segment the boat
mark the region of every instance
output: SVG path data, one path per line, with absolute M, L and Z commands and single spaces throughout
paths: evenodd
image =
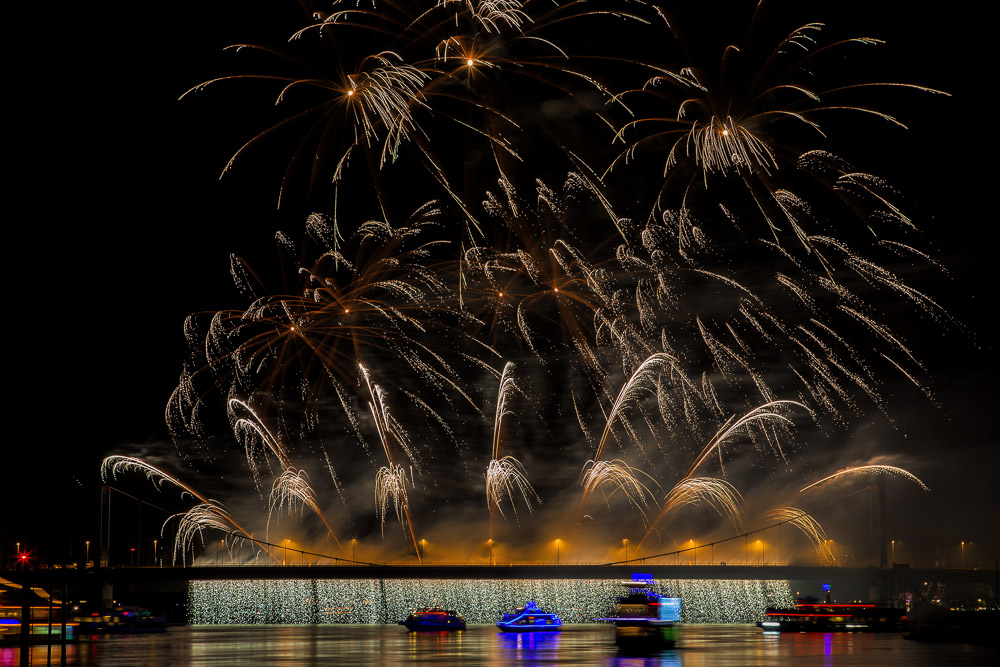
M 793 632 L 898 632 L 907 629 L 908 623 L 905 610 L 875 603 L 860 603 L 838 604 L 829 602 L 799 601 L 791 608 L 769 608 L 765 610 L 765 620 L 757 623 L 764 631 Z
M 142 607 L 121 605 L 92 611 L 79 611 L 74 619 L 78 624 L 80 634 L 97 634 L 114 633 L 119 634 L 156 633 L 166 631 L 167 623 L 165 615 L 161 614 L 156 614 Z
M 522 632 L 557 631 L 561 630 L 562 622 L 558 615 L 540 609 L 534 601 L 528 601 L 523 608 L 518 608 L 513 612 L 504 614 L 496 624 L 503 632 Z
M 920 642 L 935 643 L 964 643 L 985 646 L 1000 646 L 1000 610 L 979 609 L 975 610 L 952 610 L 919 598 L 911 607 L 908 615 L 914 626 L 911 632 L 904 635 L 904 639 Z
M 406 620 L 397 622 L 412 631 L 442 631 L 463 630 L 467 627 L 465 620 L 457 611 L 444 609 L 440 607 L 430 607 L 412 610 Z
M 596 619 L 597 621 L 613 623 L 616 628 L 615 636 L 616 644 L 623 650 L 646 651 L 672 648 L 675 644 L 681 611 L 681 599 L 664 596 L 654 590 L 655 583 L 650 575 L 633 575 L 632 581 L 622 582 L 627 589 L 627 593 L 617 599 L 617 616 Z
M 40 588 L 30 588 L 26 591 L 17 583 L 0 578 L 0 647 L 24 643 L 31 644 L 55 644 L 77 641 L 77 624 L 69 619 L 62 602 L 51 598 L 48 592 Z M 27 628 L 22 628 L 22 620 L 26 621 Z M 24 620 L 22 613 L 27 614 Z M 4 663 L 1 656 L 0 663 Z

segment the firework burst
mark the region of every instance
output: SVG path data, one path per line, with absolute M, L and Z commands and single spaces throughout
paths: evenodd
M 654 101 L 648 113 L 641 111 L 618 131 L 619 139 L 640 132 L 611 166 L 635 158 L 637 152 L 653 146 L 662 159 L 664 180 L 655 208 L 660 211 L 678 208 L 690 215 L 702 207 L 732 209 L 732 203 L 726 204 L 726 179 L 740 183 L 776 241 L 789 229 L 808 252 L 816 252 L 807 226 L 814 221 L 808 197 L 796 193 L 799 174 L 811 175 L 869 221 L 880 218 L 912 224 L 886 194 L 889 190 L 882 179 L 853 169 L 846 162 L 826 151 L 800 148 L 802 141 L 827 138 L 825 117 L 854 113 L 905 128 L 900 121 L 866 103 L 851 103 L 850 94 L 884 87 L 907 88 L 924 93 L 941 94 L 933 89 L 904 83 L 848 82 L 826 87 L 816 87 L 815 69 L 848 48 L 872 48 L 882 41 L 864 36 L 821 43 L 823 24 L 815 21 L 798 26 L 772 45 L 762 46 L 756 36 L 766 32 L 757 25 L 773 3 L 757 3 L 744 44 L 728 44 L 709 66 L 682 30 L 683 20 L 656 6 L 660 22 L 675 39 L 689 64 L 674 68 L 655 66 L 656 73 L 641 86 L 620 95 Z M 691 223 L 684 215 L 674 221 L 687 228 L 677 236 L 681 243 L 691 248 Z M 856 206 L 862 199 L 877 204 L 876 208 Z
M 223 405 L 268 519 L 321 520 L 330 536 L 354 520 L 324 504 L 329 496 L 348 506 L 353 492 L 375 501 L 369 533 L 381 533 L 394 512 L 410 552 L 422 558 L 413 526 L 454 498 L 481 506 L 484 473 L 492 558 L 495 516 L 513 509 L 520 531 L 568 518 L 554 515 L 576 480 L 582 486 L 574 536 L 589 498 L 598 492 L 618 523 L 638 507 L 646 538 L 684 508 L 702 504 L 739 531 L 745 501 L 729 476 L 766 460 L 789 466 L 796 456 L 795 433 L 807 419 L 818 432 L 886 407 L 887 369 L 930 395 L 917 347 L 881 314 L 888 298 L 938 322 L 952 322 L 938 301 L 908 283 L 905 262 L 934 263 L 909 240 L 882 238 L 887 229 L 911 236 L 917 228 L 890 185 L 831 152 L 839 116 L 855 115 L 898 127 L 899 121 L 868 103 L 867 93 L 888 87 L 934 93 L 916 86 L 848 81 L 825 67 L 841 53 L 878 46 L 873 38 L 825 40 L 824 25 L 808 21 L 773 42 L 760 22 L 771 3 L 757 3 L 746 40 L 712 54 L 709 40 L 691 40 L 683 21 L 648 3 L 491 0 L 327 2 L 284 51 L 248 45 L 237 47 L 278 57 L 287 74 L 221 77 L 200 87 L 246 78 L 274 82 L 282 106 L 298 109 L 251 140 L 232 159 L 293 125 L 301 131 L 281 192 L 305 171 L 311 187 L 333 180 L 336 210 L 309 216 L 301 243 L 279 232 L 279 268 L 269 271 L 235 256 L 230 266 L 244 306 L 192 316 L 184 327 L 192 353 L 166 411 L 178 448 L 209 447 L 215 406 Z M 206 530 L 234 530 L 228 509 L 169 479 L 200 504 L 179 517 L 181 554 Z M 581 58 L 571 48 L 577 21 L 594 21 L 612 58 Z M 528 434 L 514 457 L 502 447 L 515 391 L 540 414 L 518 415 Z M 796 524 L 816 546 L 823 529 L 800 510 L 779 507 L 775 519 Z M 806 490 L 854 472 L 917 478 L 889 465 L 841 469 Z M 664 26 L 680 47 L 673 63 L 665 45 L 640 37 Z M 596 117 L 614 125 L 606 145 L 586 129 Z M 161 484 L 165 473 L 123 460 L 106 469 L 143 471 Z M 411 197 L 439 197 L 399 224 Z M 380 211 L 382 218 L 345 222 L 354 209 Z M 482 409 L 500 380 L 492 422 Z M 555 169 L 573 171 L 560 186 L 548 187 Z M 602 178 L 587 165 L 613 165 Z M 650 154 L 659 161 L 651 172 L 641 166 Z M 480 446 L 492 429 L 490 457 Z
M 404 146 L 419 168 L 466 214 L 470 229 L 480 229 L 462 193 L 466 169 L 440 150 L 441 142 L 471 141 L 488 154 L 502 175 L 524 159 L 514 140 L 529 126 L 538 126 L 539 115 L 511 102 L 522 99 L 528 90 L 540 90 L 564 104 L 578 104 L 611 126 L 602 115 L 602 105 L 576 93 L 589 90 L 606 100 L 613 95 L 546 33 L 566 30 L 562 25 L 584 16 L 631 15 L 620 11 L 591 11 L 581 3 L 551 3 L 538 0 L 445 0 L 434 3 L 380 2 L 369 7 L 341 0 L 311 12 L 311 23 L 293 34 L 286 50 L 246 43 L 229 48 L 261 52 L 282 63 L 288 74 L 244 74 L 219 77 L 192 88 L 184 96 L 227 82 L 247 79 L 270 82 L 280 87 L 276 102 L 297 109 L 280 122 L 251 138 L 231 159 L 225 171 L 249 149 L 289 127 L 299 127 L 304 134 L 288 164 L 279 203 L 299 172 L 307 172 L 310 191 L 329 177 L 335 184 L 344 182 L 352 155 L 369 167 L 367 177 L 386 216 L 393 199 L 392 187 L 385 179 L 384 167 L 397 161 Z M 352 190 L 365 183 L 364 178 L 351 182 Z

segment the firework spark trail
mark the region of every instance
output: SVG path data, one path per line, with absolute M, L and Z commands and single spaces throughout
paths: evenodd
M 503 417 L 514 414 L 507 406 L 514 391 L 520 391 L 513 378 L 514 363 L 506 362 L 501 377 L 495 412 L 492 449 L 492 455 L 485 474 L 487 503 L 490 515 L 490 539 L 493 539 L 493 528 L 494 516 L 497 511 L 506 519 L 501 503 L 505 498 L 509 500 L 516 516 L 516 506 L 514 500 L 515 490 L 519 492 L 530 513 L 532 509 L 532 498 L 536 503 L 541 501 L 529 482 L 522 464 L 512 456 L 500 457 L 502 427 Z
M 715 434 L 692 464 L 684 478 L 690 478 L 697 469 L 708 457 L 714 451 L 718 451 L 720 464 L 722 463 L 721 445 L 729 438 L 738 433 L 744 428 L 754 423 L 772 420 L 787 424 L 793 423 L 789 418 L 775 410 L 784 406 L 793 406 L 805 409 L 804 405 L 796 401 L 786 400 L 776 400 L 754 408 L 737 419 L 731 417 Z
M 529 512 L 532 512 L 532 500 L 537 503 L 541 500 L 528 481 L 527 476 L 522 464 L 512 456 L 505 456 L 499 459 L 493 459 L 489 462 L 486 474 L 487 501 L 491 516 L 491 527 L 494 511 L 498 511 L 502 517 L 506 518 L 501 504 L 504 499 L 509 500 L 516 514 L 516 507 L 514 503 L 515 491 L 519 492 Z M 492 529 L 489 537 L 492 538 Z
M 638 475 L 644 473 L 618 459 L 613 460 L 589 461 L 585 464 L 581 477 L 581 485 L 584 490 L 584 495 L 588 496 L 598 490 L 604 491 L 606 500 L 619 491 L 623 493 L 633 505 L 640 509 L 644 517 L 644 508 L 648 506 L 647 496 L 652 496 L 650 489 L 638 479 Z M 579 525 L 579 518 L 573 533 L 574 537 Z M 611 491 L 605 491 L 609 487 Z
M 768 145 L 743 126 L 738 126 L 733 117 L 717 118 L 713 116 L 706 124 L 700 125 L 698 121 L 694 121 L 685 138 L 687 155 L 694 154 L 695 163 L 701 165 L 706 179 L 709 173 L 713 171 L 724 172 L 731 169 L 747 168 L 752 163 L 766 173 L 778 168 L 775 157 Z M 683 115 L 683 106 L 679 113 Z
M 407 493 L 407 485 L 413 482 L 407 478 L 405 468 L 395 462 L 389 441 L 391 437 L 413 463 L 414 458 L 401 427 L 389 413 L 382 388 L 372 382 L 367 368 L 362 364 L 358 364 L 369 395 L 368 406 L 373 418 L 388 464 L 380 468 L 376 475 L 375 485 L 376 513 L 381 523 L 383 534 L 387 507 L 391 498 L 397 517 L 405 531 L 409 535 L 419 563 L 423 560 L 416 540 L 409 508 Z
M 383 536 L 385 520 L 390 502 L 400 523 L 408 527 L 413 539 L 413 531 L 409 521 L 408 498 L 408 487 L 412 485 L 412 480 L 408 478 L 406 468 L 390 461 L 389 465 L 380 467 L 376 474 L 375 481 L 375 492 L 376 514 L 380 519 Z M 416 542 L 414 537 L 413 542 L 416 549 Z
M 276 457 L 284 469 L 289 470 L 294 469 L 290 458 L 278 439 L 271 432 L 252 408 L 243 400 L 236 398 L 230 398 L 227 403 L 228 411 L 234 433 L 244 446 L 248 464 L 253 474 L 255 482 L 259 487 L 261 476 L 254 445 L 259 441 L 251 436 L 256 435 L 259 439 Z M 237 417 L 235 408 L 240 408 L 248 413 L 251 417 Z
M 292 515 L 298 508 L 300 519 L 306 505 L 313 509 L 318 503 L 315 492 L 309 484 L 307 476 L 304 470 L 297 471 L 289 469 L 284 471 L 274 480 L 268 500 L 269 511 L 268 518 L 268 525 L 270 525 L 271 515 L 276 509 L 280 513 L 284 511 Z
M 346 553 L 325 515 L 319 506 L 316 494 L 309 484 L 304 471 L 296 469 L 288 453 L 255 412 L 246 402 L 236 398 L 230 398 L 228 404 L 234 432 L 243 442 L 251 469 L 258 484 L 260 475 L 253 452 L 253 438 L 245 435 L 248 431 L 258 436 L 278 459 L 284 469 L 280 476 L 274 481 L 269 498 L 268 530 L 272 513 L 275 508 L 286 505 L 290 511 L 294 502 L 307 506 L 322 522 L 342 554 Z M 248 412 L 251 417 L 236 417 L 235 410 L 236 406 Z
M 826 534 L 819 522 L 805 511 L 792 507 L 779 507 L 769 510 L 764 516 L 764 520 L 768 522 L 781 522 L 790 523 L 800 530 L 811 542 L 823 564 L 836 564 L 836 560 L 828 543 Z
M 601 460 L 604 448 L 615 421 L 623 409 L 637 400 L 643 390 L 643 383 L 650 381 L 660 373 L 663 365 L 670 365 L 675 359 L 666 353 L 655 353 L 644 360 L 633 373 L 623 386 L 618 395 L 607 418 L 605 427 L 592 461 L 597 462 Z
M 735 530 L 742 529 L 743 499 L 735 487 L 725 480 L 707 477 L 691 477 L 680 480 L 668 493 L 661 509 L 660 514 L 650 527 L 654 526 L 672 512 L 685 506 L 706 503 L 722 517 L 728 520 Z
M 256 543 L 250 533 L 243 529 L 217 501 L 207 498 L 173 476 L 146 462 L 134 457 L 116 455 L 106 457 L 102 463 L 101 470 L 102 480 L 107 482 L 109 476 L 113 478 L 121 471 L 129 472 L 136 471 L 143 472 L 158 488 L 164 481 L 169 482 L 186 493 L 201 502 L 186 513 L 169 517 L 163 526 L 173 518 L 180 517 L 180 523 L 174 545 L 174 555 L 175 559 L 179 549 L 183 558 L 187 548 L 191 546 L 195 535 L 201 535 L 201 527 L 214 528 L 228 533 L 234 528 L 241 533 L 249 540 Z M 277 562 L 277 557 L 268 550 L 266 546 L 260 545 L 262 550 Z
M 586 501 L 594 490 L 610 485 L 617 485 L 630 501 L 642 511 L 646 503 L 646 494 L 649 490 L 635 477 L 636 469 L 619 460 L 605 461 L 601 459 L 607 439 L 611 433 L 612 427 L 624 407 L 636 402 L 643 388 L 643 383 L 652 380 L 660 373 L 664 364 L 670 364 L 674 358 L 664 353 L 655 353 L 642 362 L 622 387 L 608 415 L 605 427 L 593 458 L 585 463 L 581 477 L 582 493 L 578 511 L 571 538 L 574 537 L 580 526 Z
M 196 539 L 200 539 L 204 546 L 203 530 L 207 529 L 220 531 L 226 534 L 231 534 L 231 529 L 236 525 L 231 516 L 226 509 L 211 501 L 196 505 L 185 512 L 173 515 L 167 519 L 161 531 L 161 538 L 165 535 L 166 524 L 173 519 L 178 520 L 173 550 L 173 560 L 175 564 L 180 554 L 181 565 L 185 565 L 185 558 L 188 551 L 193 552 Z M 265 551 L 277 562 L 277 557 L 269 552 L 264 545 L 259 546 Z M 253 539 L 249 538 L 253 544 L 258 545 Z
M 913 482 L 920 486 L 922 490 L 929 491 L 929 488 L 919 479 L 914 475 L 904 469 L 895 466 L 883 465 L 863 465 L 842 469 L 799 490 L 803 492 L 824 483 L 848 474 L 857 474 L 873 476 L 898 476 Z
M 777 400 L 758 406 L 738 418 L 731 416 L 709 441 L 681 480 L 668 495 L 655 519 L 651 522 L 637 548 L 638 552 L 660 522 L 674 509 L 679 506 L 677 498 L 684 498 L 684 494 L 689 494 L 699 487 L 697 483 L 690 487 L 686 484 L 688 480 L 696 479 L 701 480 L 713 478 L 697 478 L 693 475 L 714 451 L 718 454 L 720 466 L 722 465 L 722 452 L 721 447 L 724 442 L 753 424 L 779 423 L 792 424 L 790 419 L 776 410 L 780 408 L 790 406 L 805 408 L 801 403 L 789 400 Z M 712 499 L 693 496 L 697 499 L 708 502 L 719 511 L 718 507 L 726 508 L 726 515 L 732 516 L 729 506 L 720 495 Z M 713 493 L 725 494 L 727 488 L 716 485 L 709 487 Z M 783 455 L 775 434 L 775 440 L 767 439 L 780 455 Z M 682 494 L 675 497 L 674 492 L 678 489 L 677 494 Z

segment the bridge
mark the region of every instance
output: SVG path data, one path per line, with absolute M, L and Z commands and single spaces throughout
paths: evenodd
M 120 562 L 109 562 L 111 523 L 103 508 L 101 538 L 95 550 L 101 559 L 91 563 L 89 541 L 81 563 L 67 566 L 41 565 L 39 571 L 22 573 L 30 585 L 69 591 L 71 599 L 104 600 L 123 599 L 151 605 L 153 598 L 171 597 L 184 600 L 192 582 L 253 581 L 378 581 L 423 580 L 444 581 L 585 580 L 622 581 L 639 572 L 661 581 L 725 581 L 788 582 L 793 594 L 822 596 L 821 584 L 830 584 L 838 601 L 853 599 L 895 600 L 908 592 L 920 596 L 940 587 L 973 585 L 984 600 L 997 599 L 998 569 L 920 568 L 888 563 L 888 540 L 877 539 L 878 549 L 870 565 L 858 566 L 781 563 L 780 529 L 788 520 L 713 542 L 616 563 L 495 563 L 490 552 L 490 564 L 415 562 L 389 563 L 365 563 L 290 547 L 287 543 L 274 544 L 232 532 L 225 534 L 226 539 L 259 544 L 281 554 L 281 561 L 269 564 L 225 559 L 218 551 L 213 562 L 207 550 L 195 566 L 164 566 L 153 539 L 152 557 L 140 558 L 141 522 L 136 521 L 137 533 L 127 566 Z M 777 563 L 768 563 L 761 545 L 757 564 L 747 543 L 750 537 L 777 528 Z M 729 564 L 716 561 L 715 546 L 734 541 L 744 545 L 743 562 Z M 870 489 L 878 492 L 879 510 L 885 509 L 881 484 Z M 106 486 L 102 493 L 102 506 L 112 493 L 121 491 Z M 150 503 L 128 496 L 139 507 Z M 14 581 L 20 578 L 13 573 L 6 574 Z M 880 520 L 877 533 L 885 533 Z
M 136 599 L 184 596 L 192 581 L 374 580 L 630 580 L 637 572 L 661 581 L 705 580 L 710 581 L 789 581 L 793 593 L 818 595 L 822 583 L 830 584 L 838 599 L 869 599 L 892 600 L 908 593 L 919 594 L 933 586 L 975 585 L 996 590 L 997 571 L 993 569 L 912 568 L 908 565 L 853 567 L 805 565 L 663 565 L 637 564 L 605 564 L 419 565 L 222 565 L 175 567 L 113 567 L 82 569 L 51 569 L 27 573 L 29 584 L 58 590 L 63 588 L 109 602 L 119 596 Z

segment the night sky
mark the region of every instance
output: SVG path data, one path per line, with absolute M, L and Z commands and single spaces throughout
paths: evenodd
M 275 205 L 282 164 L 265 149 L 242 160 L 224 180 L 217 179 L 230 156 L 268 121 L 273 92 L 251 83 L 227 85 L 178 101 L 182 92 L 211 77 L 247 70 L 242 55 L 221 51 L 227 44 L 254 42 L 276 45 L 301 24 L 302 12 L 295 2 L 184 0 L 164 5 L 141 5 L 124 12 L 96 6 L 25 36 L 20 50 L 27 88 L 8 92 L 16 100 L 18 123 L 8 125 L 15 147 L 10 195 L 7 285 L 15 304 L 7 313 L 12 402 L 3 459 L 7 506 L 0 524 L 1 542 L 44 540 L 49 553 L 95 532 L 102 457 L 168 451 L 163 411 L 187 352 L 181 326 L 187 314 L 243 304 L 229 277 L 229 253 L 271 260 L 275 230 L 299 234 L 312 203 L 296 200 L 278 212 Z M 862 419 L 827 439 L 826 446 L 860 454 L 838 458 L 816 475 L 868 457 L 871 446 L 922 479 L 932 491 L 922 495 L 900 486 L 897 498 L 905 508 L 892 515 L 944 561 L 962 540 L 980 543 L 984 562 L 997 557 L 1000 458 L 995 423 L 997 357 L 989 312 L 996 307 L 990 167 L 995 140 L 988 126 L 984 72 L 992 63 L 968 2 L 942 4 L 941 14 L 913 14 L 911 2 L 817 3 L 817 20 L 887 41 L 878 74 L 951 92 L 952 98 L 909 98 L 911 106 L 891 110 L 911 128 L 854 137 L 846 154 L 898 187 L 924 236 L 924 248 L 947 268 L 952 278 L 932 293 L 968 331 L 917 322 L 903 329 L 928 369 L 928 383 L 940 406 L 936 407 L 910 389 L 888 399 L 893 425 L 881 418 Z M 246 463 L 238 451 L 233 474 L 242 475 Z M 56 540 L 51 528 L 73 527 Z

